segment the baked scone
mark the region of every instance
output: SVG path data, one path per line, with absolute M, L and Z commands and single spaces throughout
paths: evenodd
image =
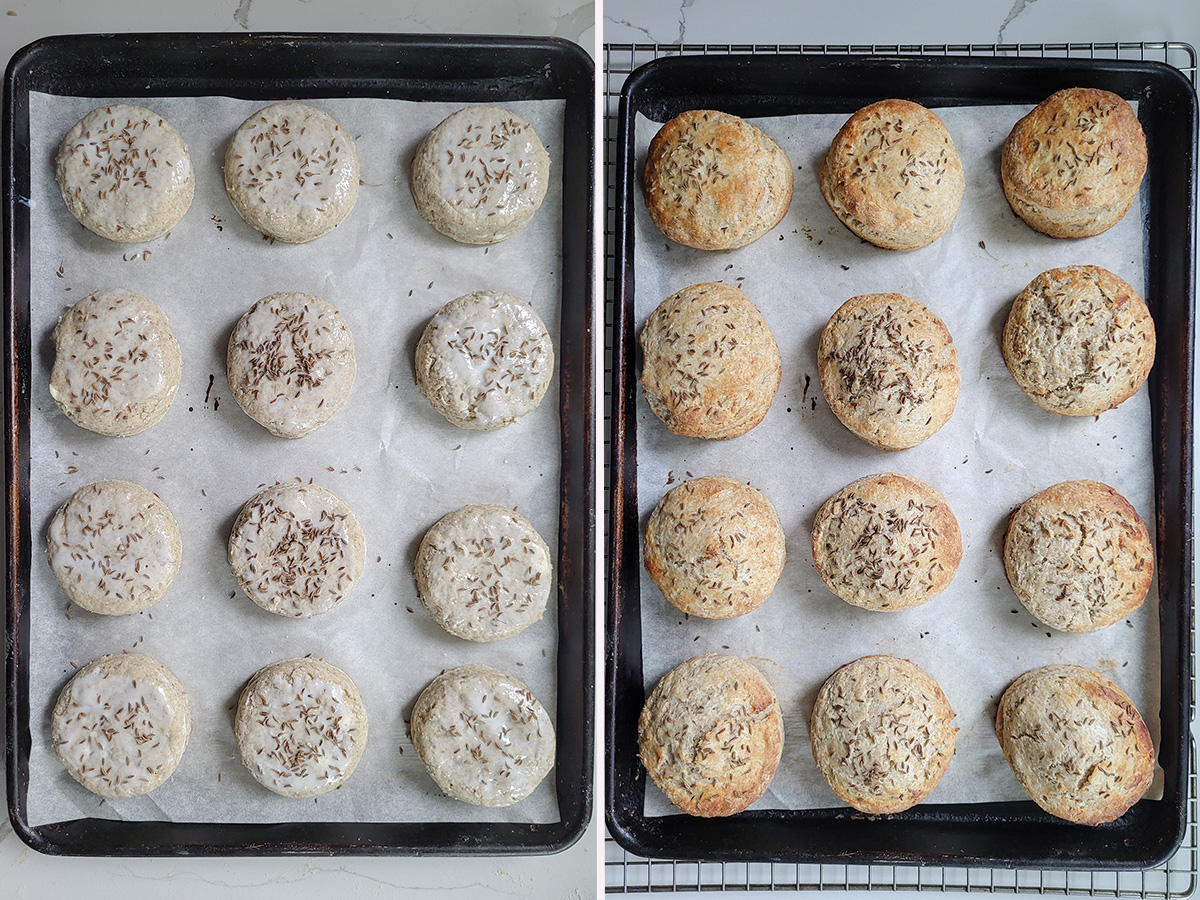
M 547 328 L 530 303 L 500 291 L 486 290 L 463 295 L 447 303 L 428 323 L 417 346 L 415 356 L 416 382 L 434 409 L 458 427 L 479 430 L 493 430 L 513 424 L 539 406 L 554 374 L 554 348 Z
M 47 531 L 47 552 L 53 574 L 72 602 L 84 609 L 101 615 L 124 615 L 147 609 L 163 596 L 177 574 L 183 554 L 179 527 L 165 503 L 154 492 L 126 481 L 106 480 L 80 488 L 56 512 Z
M 230 567 L 244 593 L 264 610 L 286 617 L 311 617 L 331 610 L 347 596 L 361 575 L 365 564 L 365 535 L 349 506 L 330 490 L 313 484 L 285 483 L 266 488 L 247 501 L 235 521 L 227 549 Z
M 102 237 L 122 243 L 151 241 L 172 229 L 187 211 L 194 197 L 194 175 L 186 143 L 170 123 L 152 111 L 139 106 L 116 104 L 92 110 L 73 126 L 61 142 L 56 159 L 56 178 L 68 210 L 89 230 Z
M 677 435 L 722 440 L 742 435 L 763 421 L 780 385 L 782 371 L 780 353 L 773 334 L 757 308 L 739 288 L 723 283 L 702 283 L 685 288 L 664 300 L 648 317 L 639 338 L 643 352 L 642 391 L 652 411 Z
M 1071 88 L 1052 94 L 1016 124 L 1003 146 L 1001 176 L 1004 192 L 1013 210 L 1034 229 L 1054 238 L 1081 238 L 1105 232 L 1124 216 L 1137 196 L 1147 165 L 1147 144 L 1138 117 L 1129 104 L 1117 94 L 1094 88 Z
M 148 298 L 129 289 L 98 290 L 74 304 L 59 320 L 52 333 L 56 354 L 50 377 L 50 393 L 60 410 L 77 425 L 98 433 L 113 436 L 127 436 L 145 431 L 163 418 L 176 394 L 182 373 L 182 360 L 179 346 L 163 310 Z
M 702 250 L 725 250 L 744 246 L 765 235 L 784 218 L 791 201 L 794 180 L 790 160 L 779 145 L 755 126 L 734 115 L 714 110 L 687 110 L 661 127 L 650 143 L 643 174 L 644 199 L 652 221 L 670 240 Z
M 854 233 L 877 247 L 904 251 L 928 245 L 949 231 L 959 211 L 965 187 L 962 164 L 950 134 L 939 117 L 921 105 L 906 100 L 890 99 L 877 102 L 856 111 L 838 132 L 820 166 L 819 179 L 821 191 L 832 212 Z
M 281 102 L 259 110 L 245 120 L 228 143 L 224 163 L 225 186 L 232 205 L 247 224 L 271 238 L 288 243 L 302 243 L 324 235 L 341 223 L 354 207 L 359 187 L 359 164 L 353 139 L 325 111 L 297 102 Z
M 469 665 L 440 674 L 420 693 L 411 712 L 411 731 L 414 747 L 434 782 L 449 796 L 481 807 L 504 807 L 516 803 L 530 795 L 554 765 L 556 750 L 555 731 L 548 712 L 521 681 L 486 665 Z
M 784 735 L 781 708 L 773 688 L 757 667 L 733 655 L 706 654 L 687 660 L 664 675 L 649 695 L 639 719 L 639 756 L 651 779 L 676 807 L 693 816 L 706 817 L 728 816 L 741 812 L 760 799 L 770 785 L 782 755 Z
M 871 814 L 899 813 L 925 800 L 950 766 L 955 746 L 954 712 L 937 682 L 913 662 L 885 655 L 866 656 L 839 668 L 820 688 L 810 719 L 812 751 L 817 767 L 836 795 L 856 809 Z
M 838 491 L 818 510 L 811 534 L 813 560 L 818 573 L 832 592 L 848 603 L 870 610 L 893 611 L 919 606 L 943 591 L 951 583 L 963 555 L 959 524 L 944 496 L 925 482 L 907 475 L 887 473 L 860 478 Z
M 690 480 L 672 489 L 659 502 L 648 521 L 644 539 L 644 563 L 648 574 L 668 601 L 687 614 L 710 618 L 729 618 L 744 615 L 758 608 L 771 594 L 781 574 L 786 559 L 785 534 L 777 512 L 762 492 L 726 476 L 708 476 Z
M 1154 552 L 1146 527 L 1132 505 L 1112 487 L 1097 481 L 1065 481 L 1040 492 L 1021 505 L 1011 516 L 1004 543 L 1004 563 L 1010 586 L 1030 613 L 1049 626 L 1067 632 L 1097 631 L 1123 619 L 1143 604 L 1153 576 Z
M 835 312 L 823 330 L 818 349 L 818 374 L 825 400 L 838 419 L 857 436 L 878 449 L 899 450 L 916 446 L 937 432 L 952 417 L 961 384 L 956 347 L 943 321 L 919 302 L 901 294 L 885 293 L 862 295 L 849 299 Z
M 528 519 L 501 505 L 467 505 L 443 517 L 425 533 L 417 553 L 414 572 L 419 595 L 430 616 L 449 633 L 476 642 L 490 642 L 513 636 L 542 618 L 552 587 L 550 550 Z
M 241 317 L 230 336 L 227 351 L 227 377 L 233 396 L 244 412 L 275 435 L 290 438 L 306 436 L 330 420 L 347 399 L 357 372 L 351 331 L 336 309 L 321 299 L 303 292 L 279 292 L 259 300 Z
M 1002 350 L 1005 363 L 1022 390 L 1042 408 L 1061 415 L 1092 416 L 1113 408 L 1133 395 L 1145 381 L 1154 362 L 1156 347 L 1155 325 L 1145 302 L 1127 282 L 1098 266 L 1082 265 L 1048 270 L 1035 278 L 1015 299 L 1003 331 Z
M 235 738 L 243 763 L 258 782 L 278 795 L 294 798 L 312 797 L 338 788 L 351 776 L 361 757 L 368 738 L 368 717 L 355 684 L 344 671 L 322 660 L 308 657 L 281 660 L 257 671 L 240 693 L 234 724 Z
M 60 692 L 51 718 L 51 738 L 56 756 L 75 780 L 101 797 L 117 799 L 142 795 L 158 787 L 174 772 L 187 745 L 191 724 L 187 694 L 173 673 L 156 661 L 144 655 L 121 653 L 101 657 L 80 668 Z
M 496 243 L 512 236 L 528 224 L 544 200 L 550 178 L 550 160 L 543 144 L 530 123 L 502 107 L 474 106 L 456 111 L 434 128 L 419 144 L 412 163 L 411 192 L 420 214 L 439 232 L 461 243 L 479 245 Z
M 1153 780 L 1155 754 L 1148 729 L 1131 700 L 1114 681 L 1099 673 L 1073 665 L 1050 665 L 1028 671 L 1015 680 L 1000 698 L 995 724 L 1001 748 L 1021 786 L 1040 807 L 1052 815 L 1082 825 L 1097 825 L 1118 819 L 1145 794 Z

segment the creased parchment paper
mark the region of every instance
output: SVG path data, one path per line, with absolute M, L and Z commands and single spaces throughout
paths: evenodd
M 427 321 L 445 302 L 476 289 L 500 289 L 530 301 L 559 341 L 562 101 L 514 102 L 507 107 L 531 121 L 550 153 L 553 179 L 543 206 L 525 231 L 490 248 L 461 246 L 435 232 L 416 212 L 409 190 L 409 159 L 423 135 L 462 104 L 338 99 L 308 101 L 332 114 L 356 142 L 363 181 L 355 209 L 336 230 L 306 245 L 269 244 L 238 217 L 224 191 L 221 167 L 225 145 L 238 125 L 265 103 L 217 97 L 132 99 L 169 119 L 189 145 L 197 182 L 194 205 L 169 235 L 147 244 L 119 245 L 87 233 L 67 212 L 54 179 L 53 157 L 63 133 L 102 100 L 32 96 L 32 325 L 31 519 L 35 555 L 31 565 L 31 732 L 29 815 L 31 825 L 86 816 L 204 822 L 341 821 L 560 821 L 552 774 L 524 802 L 491 811 L 446 798 L 427 775 L 407 735 L 406 719 L 418 693 L 444 669 L 478 662 L 521 678 L 554 717 L 557 620 L 553 596 L 546 617 L 515 638 L 479 645 L 447 635 L 428 617 L 416 594 L 411 568 L 422 533 L 441 516 L 468 503 L 499 503 L 520 509 L 556 553 L 559 459 L 557 378 L 539 408 L 514 426 L 490 433 L 459 430 L 433 411 L 415 385 L 412 353 Z M 193 731 L 179 768 L 164 785 L 142 798 L 103 802 L 73 782 L 51 752 L 48 723 L 55 698 L 75 666 L 123 649 L 151 655 L 174 672 L 189 693 Z M 49 335 L 59 315 L 94 289 L 111 287 L 136 289 L 163 307 L 182 348 L 184 378 L 166 418 L 140 435 L 118 439 L 88 433 L 59 414 L 46 387 L 54 349 Z M 310 800 L 283 799 L 258 786 L 240 762 L 232 732 L 232 710 L 242 686 L 262 665 L 310 653 L 346 670 L 360 690 L 369 717 L 370 737 L 359 767 L 340 789 Z M 274 437 L 240 411 L 225 378 L 225 348 L 234 323 L 258 299 L 279 290 L 313 292 L 340 310 L 354 337 L 359 372 L 348 401 L 329 424 L 296 442 Z M 264 485 L 297 478 L 327 487 L 351 504 L 366 534 L 367 562 L 360 582 L 338 608 L 311 619 L 287 619 L 262 611 L 240 592 L 225 560 L 229 532 L 241 505 Z M 178 577 L 162 601 L 141 615 L 108 618 L 70 607 L 44 559 L 45 531 L 53 511 L 78 488 L 106 477 L 131 480 L 159 493 L 181 526 L 185 556 Z
M 1063 634 L 1040 624 L 1027 613 L 1007 584 L 1001 555 L 1009 513 L 1031 495 L 1062 480 L 1086 478 L 1110 483 L 1132 503 L 1154 534 L 1150 407 L 1146 389 L 1098 419 L 1061 417 L 1043 411 L 1023 394 L 1004 366 L 999 339 L 1012 300 L 1040 272 L 1059 265 L 1096 264 L 1115 272 L 1144 294 L 1143 227 L 1138 205 L 1109 233 L 1080 241 L 1056 241 L 1034 232 L 1010 211 L 999 181 L 1000 150 L 1012 126 L 1030 107 L 937 108 L 960 153 L 967 180 L 963 206 L 950 232 L 928 247 L 902 253 L 871 247 L 842 226 L 823 201 L 817 178 L 820 160 L 849 113 L 753 120 L 788 153 L 796 174 L 791 210 L 772 232 L 742 250 L 712 253 L 671 244 L 651 223 L 639 192 L 636 198 L 636 319 L 639 327 L 659 302 L 688 284 L 722 280 L 739 285 L 762 312 L 780 344 L 784 370 L 781 389 L 761 426 L 728 442 L 672 436 L 638 397 L 638 497 L 642 527 L 663 493 L 692 476 L 720 474 L 736 477 L 763 491 L 777 508 L 787 533 L 787 565 L 773 594 L 759 610 L 734 620 L 688 618 L 667 603 L 643 571 L 641 586 L 645 686 L 648 693 L 667 670 L 704 651 L 736 654 L 757 663 L 777 690 L 784 711 L 785 743 L 781 764 L 768 792 L 752 809 L 844 807 L 822 779 L 811 757 L 808 720 L 818 689 L 835 668 L 867 654 L 889 654 L 912 660 L 938 681 L 956 713 L 957 739 L 953 764 L 927 802 L 958 803 L 1027 799 L 1002 756 L 992 725 L 997 699 L 1010 682 L 1027 669 L 1051 663 L 1076 663 L 1109 675 L 1129 693 L 1158 742 L 1160 696 L 1156 580 L 1143 607 L 1124 621 L 1094 634 Z M 872 448 L 842 427 L 822 397 L 814 360 L 821 330 L 835 310 L 850 296 L 893 291 L 917 298 L 945 321 L 958 349 L 963 384 L 954 415 L 942 431 L 915 448 L 893 453 Z M 857 478 L 880 472 L 909 473 L 943 492 L 960 523 L 965 555 L 951 587 L 920 608 L 893 613 L 870 612 L 847 604 L 828 591 L 813 567 L 809 533 L 818 508 L 837 490 Z M 644 810 L 651 817 L 679 813 L 650 782 Z M 639 167 L 658 124 L 639 118 L 637 129 Z

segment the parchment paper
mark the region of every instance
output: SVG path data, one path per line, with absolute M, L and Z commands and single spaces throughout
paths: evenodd
M 1010 211 L 999 180 L 999 153 L 1012 126 L 1030 107 L 937 108 L 960 152 L 966 177 L 964 202 L 951 232 L 928 247 L 906 252 L 879 250 L 851 234 L 826 206 L 816 182 L 820 161 L 848 113 L 753 120 L 783 147 L 796 170 L 791 209 L 774 231 L 746 248 L 713 254 L 670 243 L 652 224 L 639 194 L 636 199 L 636 317 L 638 329 L 659 301 L 689 284 L 722 280 L 739 285 L 762 312 L 778 340 L 783 360 L 782 387 L 762 425 L 731 441 L 707 441 L 673 436 L 638 397 L 638 497 L 642 527 L 663 493 L 692 476 L 724 474 L 749 482 L 773 501 L 786 529 L 788 561 L 772 597 L 750 615 L 726 621 L 686 617 L 666 602 L 643 571 L 640 585 L 645 686 L 648 693 L 668 669 L 703 652 L 733 653 L 758 663 L 780 696 L 786 725 L 783 759 L 768 793 L 753 808 L 805 809 L 844 806 L 823 781 L 812 760 L 807 719 L 820 686 L 836 668 L 861 656 L 880 653 L 909 658 L 938 680 L 956 713 L 956 755 L 928 802 L 961 803 L 1027 799 L 1003 757 L 992 724 L 999 695 L 1020 673 L 1043 664 L 1072 663 L 1099 670 L 1119 682 L 1142 712 L 1157 746 L 1160 709 L 1157 580 L 1151 585 L 1146 604 L 1124 621 L 1094 634 L 1061 634 L 1033 620 L 1010 589 L 1003 569 L 1002 546 L 1008 515 L 1025 499 L 1058 481 L 1085 478 L 1108 482 L 1130 500 L 1155 536 L 1150 411 L 1147 389 L 1097 419 L 1061 417 L 1041 410 L 1023 394 L 1003 364 L 999 339 L 1012 300 L 1039 272 L 1067 264 L 1100 264 L 1144 293 L 1142 201 L 1107 234 L 1079 241 L 1056 241 L 1034 232 Z M 935 436 L 915 448 L 894 453 L 873 449 L 844 428 L 823 401 L 814 360 L 821 330 L 837 307 L 854 295 L 887 291 L 913 296 L 946 321 L 958 350 L 963 385 L 953 417 Z M 944 493 L 961 526 L 965 555 L 951 587 L 921 607 L 891 614 L 852 607 L 828 591 L 813 567 L 809 535 L 816 512 L 829 496 L 854 479 L 878 472 L 909 473 Z M 651 817 L 679 813 L 649 781 L 644 810 Z M 637 134 L 639 167 L 659 124 L 639 118 Z
M 471 663 L 486 663 L 519 677 L 555 716 L 556 610 L 553 596 L 545 618 L 517 636 L 495 644 L 474 644 L 445 634 L 423 611 L 410 571 L 423 532 L 444 514 L 468 503 L 501 503 L 521 510 L 556 553 L 559 460 L 557 379 L 538 409 L 514 426 L 490 433 L 459 430 L 433 411 L 415 385 L 412 353 L 426 322 L 446 301 L 479 288 L 503 289 L 532 303 L 557 341 L 559 332 L 562 101 L 514 102 L 507 107 L 531 121 L 550 153 L 553 177 L 543 207 L 523 232 L 491 248 L 462 246 L 435 232 L 416 212 L 408 187 L 409 161 L 422 136 L 462 104 L 338 99 L 309 101 L 331 113 L 356 141 L 363 181 L 355 209 L 336 230 L 306 245 L 270 244 L 241 220 L 225 195 L 221 169 L 225 144 L 243 120 L 266 103 L 225 98 L 134 98 L 170 120 L 188 142 L 197 179 L 194 205 L 168 236 L 142 245 L 115 245 L 84 230 L 66 210 L 54 180 L 53 158 L 62 134 L 100 100 L 32 94 L 32 327 L 31 518 L 35 556 L 31 565 L 31 732 L 29 819 L 33 825 L 83 816 L 209 822 L 332 821 L 560 821 L 552 772 L 526 801 L 490 811 L 444 797 L 425 771 L 407 735 L 406 719 L 418 693 L 443 670 Z M 104 802 L 73 782 L 51 752 L 48 723 L 54 699 L 76 666 L 121 649 L 145 653 L 172 669 L 189 692 L 193 731 L 179 768 L 165 784 L 142 798 Z M 164 420 L 136 437 L 110 438 L 84 431 L 59 414 L 46 388 L 54 351 L 49 335 L 59 315 L 94 289 L 125 286 L 147 295 L 166 311 L 184 355 L 181 388 Z M 232 710 L 242 686 L 262 665 L 310 653 L 344 669 L 360 688 L 371 729 L 360 766 L 342 788 L 309 801 L 281 798 L 258 786 L 240 762 L 232 732 Z M 297 478 L 326 486 L 351 504 L 366 534 L 368 561 L 360 582 L 338 608 L 310 620 L 284 619 L 257 608 L 238 589 L 224 554 L 232 522 L 243 503 L 266 484 Z M 225 347 L 234 323 L 257 299 L 279 290 L 313 292 L 339 309 L 354 336 L 359 373 L 349 399 L 330 424 L 295 442 L 273 436 L 240 411 L 225 382 Z M 77 489 L 101 478 L 126 478 L 158 492 L 181 524 L 185 560 L 166 597 L 144 614 L 101 618 L 69 605 L 44 559 L 45 531 L 53 511 Z

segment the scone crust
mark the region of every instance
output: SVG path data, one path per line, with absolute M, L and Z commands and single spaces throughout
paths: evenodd
M 838 491 L 818 510 L 810 536 L 815 567 L 828 588 L 847 603 L 870 610 L 893 611 L 922 605 L 944 590 L 951 583 L 963 555 L 959 524 L 944 496 L 925 482 L 907 475 L 887 473 L 860 478 Z
M 782 220 L 792 200 L 793 176 L 790 161 L 780 146 L 755 126 L 734 115 L 712 110 L 687 111 L 666 123 L 652 139 L 643 173 L 644 198 L 653 223 L 671 240 L 702 250 L 723 250 L 745 246 L 763 236 Z
M 742 435 L 759 424 L 767 413 L 779 387 L 782 375 L 781 356 L 774 336 L 758 309 L 739 288 L 723 283 L 701 283 L 683 289 L 664 300 L 649 316 L 639 337 L 643 352 L 642 391 L 651 409 L 676 435 L 722 440 Z
M 1042 809 L 1053 815 L 1082 825 L 1099 825 L 1119 818 L 1146 793 L 1153 780 L 1155 754 L 1147 727 L 1128 695 L 1113 681 L 1100 673 L 1072 665 L 1052 665 L 1030 670 L 1015 680 L 1001 696 L 995 722 L 997 735 L 1004 754 L 1021 786 Z
M 691 480 L 672 489 L 660 501 L 648 520 L 644 540 L 644 563 L 648 574 L 668 601 L 687 614 L 716 619 L 740 616 L 757 609 L 771 594 L 781 574 L 786 559 L 785 534 L 776 510 L 762 492 L 727 476 L 707 476 Z
M 952 416 L 961 384 L 957 353 L 950 334 L 942 320 L 916 300 L 896 293 L 864 294 L 847 300 L 833 315 L 823 330 L 818 349 L 818 374 L 825 400 L 838 419 L 860 438 L 879 449 L 900 450 L 917 445 L 936 433 Z
M 928 245 L 949 231 L 959 211 L 966 184 L 959 155 L 944 123 L 933 112 L 911 101 L 888 98 L 858 110 L 842 126 L 820 166 L 819 181 L 824 198 L 835 215 L 855 234 L 881 248 L 904 251 Z
M 1116 407 L 1134 394 L 1145 381 L 1154 362 L 1156 350 L 1155 325 L 1145 302 L 1126 281 L 1098 266 L 1078 265 L 1044 271 L 1016 297 L 1003 330 L 1002 350 L 1005 363 L 1022 390 L 1044 410 L 1062 415 L 1092 416 Z
M 1004 547 L 1004 565 L 1010 585 L 1029 612 L 1045 624 L 1062 631 L 1079 633 L 1099 630 L 1122 620 L 1143 604 L 1154 572 L 1154 551 L 1145 525 L 1132 505 L 1112 487 L 1101 482 L 1084 480 L 1059 483 L 1031 497 L 1014 512 L 1009 521 Z
M 1147 143 L 1137 115 L 1125 100 L 1114 93 L 1094 88 L 1072 88 L 1051 95 L 1017 123 L 1004 144 L 1001 163 L 1002 186 L 1012 209 L 1034 229 L 1055 238 L 1079 238 L 1103 233 L 1123 217 L 1136 198 L 1147 167 Z
M 955 744 L 954 712 L 937 682 L 911 661 L 880 655 L 863 657 L 838 669 L 821 687 L 809 721 L 813 755 L 820 772 L 835 793 L 854 808 L 870 814 L 899 813 L 926 799 L 949 768 Z
M 743 811 L 763 796 L 775 773 L 783 751 L 783 722 L 779 701 L 771 685 L 756 666 L 735 656 L 707 654 L 689 659 L 670 671 L 659 681 L 648 698 L 639 719 L 639 756 L 651 779 L 677 808 L 688 814 L 701 817 L 729 816 Z

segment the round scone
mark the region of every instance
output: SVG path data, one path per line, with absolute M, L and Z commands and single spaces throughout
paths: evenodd
M 472 106 L 454 112 L 430 132 L 417 148 L 412 165 L 411 192 L 420 214 L 439 232 L 461 243 L 479 245 L 496 243 L 510 237 L 528 224 L 544 200 L 550 178 L 550 160 L 542 143 L 531 124 L 502 107 Z
M 232 204 L 247 224 L 271 238 L 288 243 L 302 243 L 324 235 L 341 223 L 354 207 L 359 187 L 359 165 L 353 140 L 325 111 L 298 102 L 282 102 L 263 108 L 245 120 L 228 143 L 224 163 L 225 186 Z
M 772 592 L 782 572 L 786 557 L 784 528 L 772 504 L 761 492 L 727 476 L 708 476 L 691 480 L 672 489 L 661 499 L 649 519 L 644 538 L 644 567 L 667 601 L 688 614 L 708 618 L 729 618 L 744 615 L 758 608 Z
M 259 606 L 272 613 L 289 617 L 311 617 L 331 610 L 345 598 L 362 574 L 365 560 L 365 536 L 350 507 L 333 492 L 314 484 L 288 483 L 265 488 L 246 503 L 236 519 L 229 542 L 228 556 L 231 569 L 244 593 Z
M 878 449 L 899 450 L 913 447 L 933 435 L 952 417 L 961 384 L 957 353 L 950 334 L 942 320 L 916 300 L 896 293 L 860 295 L 847 301 L 833 314 L 823 331 L 818 348 L 818 374 L 825 400 L 838 419 L 860 438 Z
M 419 596 L 432 618 L 449 633 L 471 641 L 490 642 L 513 636 L 542 618 L 552 586 L 550 550 L 527 518 L 500 505 L 468 505 L 443 517 L 426 532 L 418 550 L 414 570 Z
M 434 409 L 455 425 L 473 430 L 492 430 L 511 425 L 538 407 L 552 379 L 554 368 L 554 348 L 546 326 L 530 304 L 502 291 L 476 291 L 450 301 L 428 322 L 415 352 L 416 382 Z
M 951 137 L 941 119 L 925 107 L 907 100 L 887 99 L 857 110 L 838 132 L 821 164 L 818 183 L 831 210 L 854 233 L 877 247 L 904 251 L 928 245 L 949 231 L 959 211 L 966 184 L 961 161 Z
M 649 315 L 639 338 L 643 353 L 642 391 L 653 412 L 677 435 L 722 440 L 742 435 L 760 423 L 768 411 L 781 382 L 781 355 L 774 336 L 758 309 L 740 289 L 722 282 L 692 285 L 668 297 Z
M 1115 489 L 1098 481 L 1062 481 L 1028 499 L 1010 518 L 1004 546 L 1004 565 L 1010 585 L 1029 612 L 1047 625 L 1066 632 L 1093 632 L 1123 619 L 1143 604 L 1154 571 L 1154 554 L 1148 531 L 1132 505 Z
M 103 238 L 126 243 L 150 241 L 172 229 L 187 211 L 194 197 L 194 176 L 187 145 L 177 131 L 158 114 L 139 106 L 117 104 L 92 110 L 69 131 L 60 144 L 56 159 L 56 178 L 69 211 L 88 229 Z
M 839 668 L 820 688 L 809 722 L 813 756 L 823 777 L 837 796 L 858 810 L 872 814 L 898 813 L 923 801 L 936 786 L 949 767 L 955 748 L 954 712 L 937 682 L 914 663 L 888 655 L 866 656 Z
M 304 657 L 280 661 L 260 669 L 243 688 L 238 703 L 234 725 L 236 741 L 243 763 L 258 782 L 276 794 L 293 798 L 312 797 L 336 789 L 350 777 L 361 758 L 368 736 L 368 717 L 355 684 L 344 671 L 319 659 Z
M 733 655 L 707 654 L 686 660 L 663 676 L 648 697 L 639 719 L 639 757 L 653 782 L 678 809 L 697 817 L 727 816 L 741 812 L 761 798 L 770 784 L 782 755 L 784 736 L 781 707 L 773 689 L 758 667 Z
M 1146 140 L 1136 113 L 1121 96 L 1096 88 L 1072 88 L 1051 95 L 1016 124 L 1005 143 L 1000 164 L 1003 190 L 1014 212 L 1034 229 L 1054 238 L 1079 238 L 1103 233 L 1123 217 L 1138 194 L 1148 161 Z
M 522 682 L 489 666 L 473 664 L 445 672 L 433 680 L 418 697 L 411 712 L 411 735 L 416 751 L 433 780 L 450 797 L 479 806 L 496 807 L 510 806 L 530 795 L 554 765 L 556 749 L 554 728 L 547 711 Z
M 275 435 L 290 438 L 304 437 L 330 420 L 346 400 L 357 375 L 352 333 L 336 309 L 321 299 L 303 292 L 279 292 L 259 300 L 242 316 L 231 334 L 227 351 L 227 377 L 233 396 L 244 412 Z
M 734 115 L 712 110 L 691 110 L 667 122 L 651 140 L 643 174 L 644 198 L 652 221 L 670 240 L 702 250 L 725 250 L 744 246 L 765 235 L 784 218 L 791 201 L 794 180 L 790 160 L 778 144 L 755 126 Z
M 1155 325 L 1144 300 L 1124 280 L 1100 267 L 1085 265 L 1048 270 L 1035 278 L 1015 299 L 1003 330 L 1002 351 L 1007 367 L 1023 391 L 1042 408 L 1061 415 L 1092 416 L 1113 408 L 1134 394 L 1145 381 L 1154 362 L 1156 347 Z
M 191 724 L 187 693 L 172 672 L 153 659 L 139 654 L 120 653 L 101 657 L 81 668 L 61 690 L 52 714 L 51 737 L 56 756 L 75 780 L 99 796 L 115 799 L 142 795 L 159 786 L 174 772 L 187 745 Z
M 919 606 L 943 591 L 951 583 L 963 555 L 959 524 L 944 496 L 928 484 L 910 476 L 888 473 L 860 478 L 835 493 L 818 511 L 810 536 L 815 567 L 829 589 L 846 602 L 869 610 L 892 611 Z
M 996 731 L 1003 752 L 1021 786 L 1042 809 L 1055 816 L 1081 825 L 1097 825 L 1118 819 L 1145 794 L 1153 780 L 1155 755 L 1149 731 L 1133 703 L 1115 682 L 1100 673 L 1072 665 L 1050 665 L 1028 671 L 1016 679 L 1001 696 L 996 716 Z
M 94 292 L 76 303 L 59 320 L 52 333 L 56 354 L 50 378 L 50 393 L 61 411 L 80 427 L 113 437 L 138 434 L 160 421 L 170 407 L 180 383 L 182 364 L 180 349 L 163 310 L 148 298 L 128 289 L 108 289 Z
M 73 603 L 91 612 L 104 615 L 126 615 L 149 608 L 163 596 L 177 574 L 183 554 L 179 527 L 165 503 L 154 493 L 138 485 L 123 481 L 107 480 L 85 486 L 74 493 L 52 518 L 47 535 L 48 557 L 54 576 Z

